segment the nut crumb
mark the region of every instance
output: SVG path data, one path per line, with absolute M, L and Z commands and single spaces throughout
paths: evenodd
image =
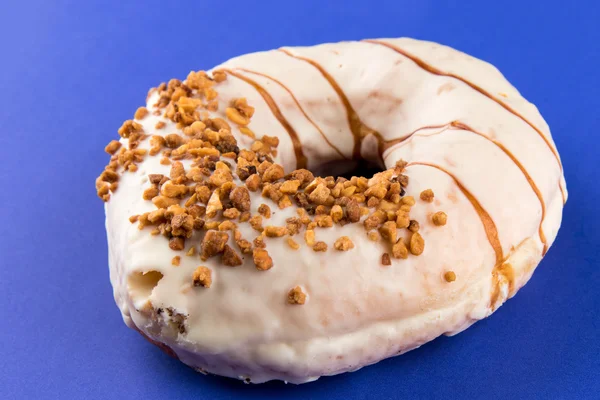
M 269 206 L 265 204 L 261 204 L 258 208 L 258 213 L 262 215 L 262 216 L 266 218 L 270 218 L 271 216 L 271 210 Z
M 351 239 L 347 236 L 343 236 L 341 237 L 335 241 L 334 246 L 335 249 L 341 251 L 347 251 L 355 247 Z
M 204 266 L 198 266 L 192 275 L 193 286 L 196 287 L 201 286 L 206 288 L 210 287 L 212 283 L 211 270 Z
M 139 107 L 136 111 L 134 115 L 134 118 L 138 120 L 140 120 L 146 117 L 149 113 L 148 109 L 145 107 Z
M 393 245 L 392 250 L 392 254 L 394 258 L 400 259 L 404 259 L 408 258 L 408 250 L 402 238 L 401 238 Z
M 451 271 L 447 271 L 444 275 L 444 280 L 445 278 L 446 282 L 453 282 L 456 280 L 456 276 L 455 272 Z
M 287 232 L 287 231 L 286 227 L 268 226 L 267 226 L 264 231 L 265 235 L 268 237 L 280 237 L 284 236 Z
M 419 223 L 415 220 L 410 220 L 409 227 L 408 225 L 408 230 L 414 233 L 414 232 L 418 232 L 420 228 Z
M 289 247 L 295 250 L 299 249 L 300 245 L 293 239 L 290 237 L 288 237 L 286 241 Z
M 322 241 L 319 241 L 314 244 L 313 249 L 316 252 L 324 252 L 326 251 L 328 246 L 327 245 L 326 243 Z
M 242 261 L 238 254 L 235 251 L 235 250 L 228 245 L 225 245 L 222 260 L 224 265 L 229 266 L 238 266 L 242 264 Z
M 306 243 L 309 247 L 313 247 L 315 244 L 315 231 L 310 229 L 305 232 L 304 237 Z
M 118 151 L 121 146 L 121 144 L 120 142 L 116 140 L 112 140 L 105 148 L 105 152 L 111 155 L 113 155 Z
M 433 223 L 437 226 L 441 226 L 446 225 L 447 221 L 447 215 L 443 212 L 440 211 L 433 214 L 432 219 Z
M 383 253 L 381 259 L 382 266 L 383 265 L 387 266 L 391 265 L 391 261 L 389 253 Z
M 410 243 L 410 252 L 414 255 L 419 255 L 423 253 L 425 244 L 423 239 L 421 235 L 417 232 L 411 236 Z
M 374 242 L 378 242 L 380 240 L 380 236 L 378 232 L 373 230 L 374 231 L 369 231 L 367 234 L 368 239 Z
M 422 200 L 429 203 L 433 202 L 434 196 L 434 194 L 432 190 L 431 189 L 427 189 L 423 191 L 422 191 L 420 195 L 421 200 Z
M 255 248 L 253 251 L 253 260 L 257 269 L 261 271 L 268 270 L 273 267 L 273 263 L 272 259 L 266 249 L 259 248 Z
M 229 238 L 229 234 L 225 232 L 211 230 L 206 233 L 202 242 L 201 249 L 201 259 L 206 260 L 211 257 L 216 255 L 224 251 L 227 242 Z
M 179 266 L 180 264 L 181 258 L 180 256 L 176 256 L 174 257 L 173 257 L 172 261 L 172 265 L 175 266 Z
M 296 286 L 288 292 L 287 298 L 287 302 L 290 304 L 301 305 L 305 304 L 306 299 L 306 295 L 302 290 L 300 286 Z

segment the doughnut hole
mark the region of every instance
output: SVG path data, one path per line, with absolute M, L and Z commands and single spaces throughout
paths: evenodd
M 349 179 L 353 176 L 370 178 L 375 174 L 383 171 L 384 169 L 383 165 L 363 159 L 359 160 L 340 160 L 324 163 L 314 167 L 310 168 L 311 172 L 316 176 L 323 177 L 331 176 L 338 177 L 342 177 Z
M 129 274 L 127 282 L 128 291 L 132 301 L 136 307 L 136 308 L 146 303 L 149 299 L 154 289 L 163 277 L 161 272 L 154 270 L 150 270 L 144 272 L 136 271 Z

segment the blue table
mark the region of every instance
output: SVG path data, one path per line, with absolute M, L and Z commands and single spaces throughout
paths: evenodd
M 138 1 L 76 0 L 3 1 L 0 6 L 0 138 L 0 210 L 0 399 L 127 399 L 131 398 L 208 399 L 234 398 L 257 399 L 477 398 L 600 399 L 600 220 L 598 166 L 600 98 L 599 3 L 595 1 L 456 1 L 454 6 L 441 1 L 293 1 L 200 1 Z M 185 77 L 191 69 L 207 68 L 242 53 L 286 45 L 298 45 L 370 37 L 410 36 L 442 42 L 494 63 L 540 109 L 550 126 L 563 160 L 570 197 L 559 236 L 529 284 L 495 314 L 454 338 L 441 338 L 410 353 L 355 372 L 300 386 L 272 383 L 252 387 L 233 380 L 199 375 L 160 352 L 124 325 L 113 301 L 109 280 L 102 205 L 95 195 L 94 179 L 107 160 L 102 148 L 144 100 L 148 88 L 172 77 Z

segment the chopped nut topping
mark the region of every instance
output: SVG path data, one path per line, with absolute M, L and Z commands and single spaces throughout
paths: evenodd
M 211 287 L 212 281 L 211 270 L 204 266 L 198 266 L 192 275 L 193 286 L 197 287 L 201 286 L 207 288 Z
M 316 252 L 324 252 L 326 251 L 328 246 L 327 245 L 326 243 L 322 241 L 319 241 L 314 244 L 313 249 Z
M 225 232 L 211 230 L 206 233 L 201 246 L 201 259 L 206 260 L 211 257 L 216 255 L 224 251 L 227 242 L 230 236 Z
M 347 236 L 343 236 L 341 237 L 335 241 L 334 246 L 335 249 L 341 251 L 347 251 L 355 247 L 351 239 Z
M 369 231 L 367 235 L 368 239 L 372 241 L 377 242 L 380 240 L 380 236 L 378 232 L 376 231 Z
M 289 237 L 286 240 L 286 242 L 290 248 L 294 249 L 295 250 L 299 249 L 300 246 L 295 240 Z
M 420 195 L 421 200 L 430 203 L 432 202 L 434 198 L 434 194 L 432 190 L 430 189 L 425 189 L 427 190 L 422 191 Z
M 296 286 L 288 292 L 287 298 L 287 302 L 290 304 L 301 305 L 305 304 L 306 299 L 306 295 L 302 290 L 300 286 Z
M 229 266 L 238 266 L 242 264 L 242 261 L 238 254 L 228 245 L 225 245 L 222 260 L 224 265 Z
M 264 231 L 265 235 L 268 237 L 280 237 L 284 236 L 287 232 L 287 230 L 285 227 L 267 226 Z
M 304 235 L 304 239 L 306 243 L 309 247 L 313 247 L 315 244 L 315 235 L 314 230 L 309 229 L 309 230 L 306 231 Z
M 246 179 L 245 183 L 248 189 L 249 190 L 253 192 L 257 190 L 258 190 L 261 180 L 260 176 L 257 174 L 252 174 Z
M 410 252 L 414 255 L 419 255 L 423 253 L 425 244 L 423 239 L 421 235 L 417 232 L 412 234 L 410 241 Z
M 327 186 L 323 184 L 319 184 L 310 194 L 308 197 L 310 201 L 316 204 L 325 204 L 330 194 L 330 189 L 327 188 Z
M 266 218 L 270 218 L 271 216 L 271 210 L 268 205 L 264 204 L 261 204 L 258 209 L 259 214 Z
M 258 215 L 257 215 L 250 218 L 249 222 L 253 229 L 257 230 L 257 231 L 261 232 L 263 231 L 262 222 L 262 216 Z
M 408 225 L 408 230 L 414 233 L 414 232 L 418 232 L 420 227 L 418 222 L 415 220 L 410 220 L 409 227 Z
M 410 225 L 410 218 L 408 214 L 403 210 L 399 210 L 397 213 L 396 224 L 399 229 L 408 228 Z
M 120 142 L 116 140 L 112 140 L 105 148 L 105 152 L 111 155 L 113 155 L 118 151 L 121 146 L 121 144 Z
M 284 177 L 284 171 L 280 164 L 273 164 L 266 169 L 261 179 L 265 182 L 273 182 L 280 179 Z
M 311 171 L 304 169 L 295 170 L 286 175 L 282 166 L 276 162 L 279 137 L 265 135 L 260 139 L 247 127 L 255 111 L 244 98 L 233 99 L 223 111 L 227 118 L 212 118 L 207 110 L 216 111 L 223 100 L 218 98 L 217 85 L 228 77 L 225 71 L 214 71 L 211 76 L 203 71 L 190 73 L 184 82 L 174 79 L 152 90 L 159 96 L 151 111 L 142 106 L 135 113 L 135 120 L 145 118 L 149 113 L 169 119 L 174 130 L 165 135 L 146 136 L 140 123 L 133 120 L 125 121 L 118 134 L 127 140 L 125 146 L 115 139 L 105 149 L 113 157 L 96 182 L 97 195 L 107 202 L 118 187 L 120 175 L 128 171 L 136 171 L 146 155 L 159 156 L 161 165 L 170 165 L 170 175 L 152 174 L 148 176 L 150 186 L 143 190 L 142 198 L 153 203 L 157 209 L 131 218 L 131 222 L 138 222 L 138 229 L 151 226 L 151 234 L 160 234 L 169 239 L 169 247 L 175 250 L 184 250 L 186 238 L 192 238 L 195 232 L 204 235 L 199 252 L 203 261 L 218 254 L 223 265 L 242 265 L 240 254 L 251 254 L 258 269 L 270 269 L 273 262 L 266 249 L 265 237 L 275 238 L 289 235 L 285 241 L 292 250 L 300 246 L 291 236 L 304 232 L 305 242 L 315 251 L 326 251 L 329 245 L 315 239 L 315 229 L 360 222 L 363 218 L 369 240 L 378 241 L 381 235 L 392 247 L 391 255 L 400 258 L 423 251 L 424 241 L 418 234 L 419 224 L 408 216 L 415 203 L 413 196 L 404 196 L 409 177 L 402 174 L 407 163 L 400 160 L 394 167 L 368 177 L 315 177 Z M 296 205 L 298 217 L 287 218 L 284 226 L 268 226 L 263 229 L 263 218 L 271 218 L 273 203 L 281 210 Z M 237 224 L 247 223 L 261 234 L 252 241 L 243 239 Z M 334 250 L 347 251 L 355 246 L 349 236 L 341 236 L 333 244 Z M 259 193 L 267 200 L 258 207 L 258 214 L 252 216 L 250 191 Z M 240 149 L 231 128 L 254 140 L 249 148 Z M 408 227 L 412 234 L 408 247 L 399 237 L 397 230 Z M 228 246 L 229 236 L 230 231 L 239 250 Z M 155 124 L 156 131 L 168 126 L 164 121 Z M 193 245 L 187 253 L 194 256 L 196 249 Z M 143 148 L 139 145 L 147 138 L 150 142 Z M 439 224 L 439 217 L 433 216 L 434 223 Z
M 188 193 L 188 188 L 186 185 L 178 184 L 173 184 L 172 181 L 168 181 L 162 185 L 161 190 L 161 194 L 169 198 L 181 197 Z
M 134 117 L 135 119 L 140 120 L 146 117 L 148 114 L 149 113 L 147 108 L 145 107 L 139 107 L 136 111 Z
M 230 208 L 224 211 L 223 212 L 223 217 L 230 219 L 235 219 L 239 217 L 241 213 L 240 212 L 238 209 L 234 208 Z
M 377 210 L 372 214 L 364 221 L 364 225 L 367 230 L 370 230 L 376 228 L 387 220 L 387 216 L 383 211 L 379 210 Z
M 327 215 L 318 215 L 317 217 L 316 215 L 314 222 L 316 222 L 317 226 L 322 227 L 332 227 L 333 225 L 333 220 L 331 216 Z
M 346 210 L 348 219 L 351 222 L 358 222 L 360 219 L 360 208 L 357 201 L 353 199 L 351 200 L 350 200 L 346 206 Z
M 169 247 L 173 250 L 183 250 L 185 247 L 185 239 L 181 237 L 172 237 L 169 241 Z
M 433 223 L 437 226 L 442 226 L 446 224 L 447 222 L 447 215 L 443 212 L 440 211 L 433 214 L 432 219 Z
M 223 209 L 223 207 L 220 198 L 220 194 L 219 190 L 215 190 L 208 201 L 206 211 L 207 216 L 212 217 L 214 217 L 218 211 Z
M 146 200 L 151 200 L 159 194 L 159 191 L 157 187 L 154 186 L 147 189 L 143 192 L 143 199 Z
M 172 265 L 175 266 L 179 266 L 180 264 L 181 258 L 180 256 L 176 256 L 174 257 L 173 257 L 172 261 Z
M 394 258 L 404 259 L 408 258 L 408 250 L 402 238 L 401 238 L 393 245 L 392 250 L 392 254 Z
M 384 239 L 386 239 L 392 244 L 396 243 L 397 235 L 397 229 L 396 222 L 390 221 L 386 222 L 385 222 L 381 228 L 379 228 L 379 231 Z
M 301 181 L 296 179 L 294 180 L 290 180 L 286 181 L 281 185 L 280 190 L 282 193 L 287 194 L 294 194 L 297 192 L 301 182 Z
M 273 262 L 269 254 L 265 249 L 259 248 L 255 248 L 253 251 L 253 260 L 257 269 L 260 270 L 267 270 L 273 267 Z
M 381 259 L 382 266 L 383 265 L 387 266 L 391 265 L 391 261 L 389 253 L 383 253 Z
M 244 187 L 240 186 L 232 190 L 229 196 L 230 200 L 236 209 L 242 212 L 250 210 L 251 203 L 250 196 L 248 189 Z
M 444 275 L 444 280 L 445 278 L 446 282 L 452 282 L 456 280 L 456 276 L 455 272 L 451 271 L 447 271 Z

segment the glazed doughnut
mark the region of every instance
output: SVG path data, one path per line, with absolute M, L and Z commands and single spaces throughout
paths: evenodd
M 115 299 L 127 324 L 173 355 L 200 372 L 222 375 L 256 383 L 277 379 L 297 384 L 356 369 L 417 347 L 443 334 L 455 334 L 492 313 L 528 281 L 557 234 L 567 193 L 560 159 L 544 119 L 492 65 L 440 44 L 403 38 L 360 41 L 281 49 L 236 57 L 208 72 L 191 72 L 185 81 L 172 80 L 149 91 L 146 104 L 118 130 L 121 137 L 105 147 L 112 158 L 96 182 L 98 194 L 105 202 L 110 271 Z M 378 166 L 379 172 L 369 176 L 350 176 L 360 162 Z

